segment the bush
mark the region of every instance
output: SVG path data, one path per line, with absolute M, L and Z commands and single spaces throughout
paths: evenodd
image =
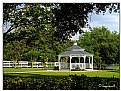
M 106 78 L 94 77 L 88 77 L 85 75 L 78 76 L 76 75 L 69 75 L 71 76 L 67 76 L 62 78 L 57 77 L 59 78 L 53 76 L 49 77 L 44 77 L 39 79 L 31 78 L 24 78 L 14 77 L 16 78 L 8 77 L 4 77 L 3 80 L 3 89 L 6 90 L 105 90 L 103 89 L 108 90 L 119 90 L 120 83 L 120 79 L 118 78 L 113 78 L 115 77 L 110 78 Z M 106 86 L 108 87 L 103 87 Z
M 60 67 L 56 66 L 55 65 L 54 70 L 59 70 L 59 68 Z
M 80 67 L 77 66 L 75 69 L 76 71 L 80 71 Z
M 83 69 L 79 69 L 81 68 L 77 66 L 75 69 L 71 69 L 71 71 L 86 71 Z

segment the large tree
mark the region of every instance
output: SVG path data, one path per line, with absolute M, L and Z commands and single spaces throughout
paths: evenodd
M 57 61 L 57 55 L 62 52 L 68 47 L 72 44 L 71 40 L 67 40 L 67 42 L 65 43 L 60 42 L 60 40 L 54 36 L 53 37 L 54 31 L 54 30 L 51 24 L 45 24 L 45 28 L 40 32 L 40 31 L 38 31 L 32 27 L 28 27 L 30 28 L 26 29 L 26 31 L 22 30 L 18 30 L 14 32 L 8 33 L 6 36 L 6 38 L 4 42 L 4 46 L 5 46 L 11 42 L 13 42 L 17 40 L 18 41 L 24 40 L 22 41 L 24 41 L 26 46 L 26 50 L 24 51 L 23 56 L 18 60 L 26 61 L 26 60 L 31 62 L 38 61 L 44 62 L 49 61 Z M 11 50 L 11 47 L 8 47 L 7 50 L 9 51 L 4 52 L 4 58 L 6 60 L 11 60 L 11 58 L 7 56 L 7 53 L 13 52 L 8 50 Z M 4 51 L 6 50 L 6 47 L 4 47 Z
M 120 43 L 120 38 L 118 33 L 114 32 L 110 32 L 107 28 L 103 27 L 96 27 L 91 30 L 93 31 L 87 32 L 86 32 L 80 36 L 78 43 L 78 44 L 86 49 L 86 51 L 88 51 L 93 54 L 94 54 L 94 63 L 97 65 L 98 69 L 101 65 L 102 64 L 108 64 L 119 63 L 119 53 L 120 49 L 119 51 L 120 47 L 119 49 L 120 45 L 119 47 Z
M 4 3 L 3 6 L 3 24 L 6 26 L 10 25 L 10 26 L 6 31 L 4 34 L 4 39 L 6 35 L 6 34 L 11 31 L 17 29 L 21 27 L 24 29 L 28 28 L 28 27 L 32 26 L 38 30 L 38 31 L 42 31 L 40 30 L 45 27 L 44 26 L 43 24 L 47 23 L 46 24 L 51 22 L 52 23 L 54 28 L 56 28 L 55 35 L 57 37 L 59 37 L 64 40 L 71 36 L 75 34 L 79 31 L 79 33 L 82 33 L 84 31 L 81 29 L 87 26 L 88 26 L 88 14 L 96 12 L 98 14 L 101 12 L 105 13 L 108 10 L 111 14 L 112 10 L 114 12 L 119 12 L 119 3 L 82 3 L 50 3 L 34 4 L 30 4 L 26 3 L 22 4 Z M 6 24 L 7 23 L 9 24 Z
M 74 3 L 66 4 L 50 3 L 52 4 L 46 3 L 40 3 L 42 4 L 36 3 L 38 4 L 30 3 L 19 3 L 15 4 L 11 3 L 4 3 L 3 6 L 3 24 L 5 29 L 7 27 L 6 31 L 4 31 L 4 39 L 3 37 L 4 42 L 4 46 L 6 46 L 6 44 L 11 42 L 24 40 L 26 47 L 26 51 L 23 53 L 30 53 L 31 54 L 32 49 L 35 49 L 37 51 L 41 51 L 40 56 L 43 55 L 44 58 L 48 59 L 50 61 L 55 61 L 56 59 L 56 55 L 57 55 L 63 51 L 68 47 L 70 46 L 72 42 L 68 39 L 70 37 L 79 31 L 80 33 L 84 32 L 82 30 L 83 26 L 84 28 L 87 24 L 88 26 L 88 14 L 94 12 L 95 10 L 97 14 L 101 12 L 101 11 L 105 12 L 108 8 L 110 13 L 111 11 L 115 12 L 119 12 L 119 3 L 109 3 L 104 4 L 86 3 Z M 20 59 L 23 60 L 30 60 L 23 54 L 24 56 Z M 7 55 L 5 51 L 3 55 Z M 44 55 L 45 53 L 46 55 L 45 57 Z M 6 57 L 8 56 L 3 56 Z

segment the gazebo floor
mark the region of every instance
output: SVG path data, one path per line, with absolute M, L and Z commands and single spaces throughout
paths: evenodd
M 94 71 L 98 71 L 98 70 L 86 69 L 84 70 L 86 71 L 71 71 L 68 69 L 60 69 L 62 70 L 57 71 L 59 70 L 52 70 L 54 71 L 58 72 L 56 71 L 61 72 L 83 72 Z

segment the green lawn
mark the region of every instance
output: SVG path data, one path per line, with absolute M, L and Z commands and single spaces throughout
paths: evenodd
M 41 70 L 44 70 L 44 68 L 3 68 L 3 72 L 27 72 L 27 71 L 41 71 Z M 46 69 L 46 68 L 45 69 Z
M 49 76 L 53 75 L 54 76 L 60 76 L 58 75 L 63 76 L 73 75 L 74 74 L 79 75 L 83 74 L 91 77 L 97 76 L 102 77 L 114 77 L 112 76 L 119 78 L 120 76 L 120 72 L 117 70 L 103 70 L 90 72 L 88 71 L 84 72 L 86 71 L 76 72 L 72 72 L 74 71 L 68 72 L 58 72 L 60 71 L 54 72 L 43 72 L 41 68 L 15 68 L 17 69 L 11 68 L 4 68 L 4 72 L 29 72 L 29 73 L 18 73 L 20 74 L 13 73 L 15 74 L 11 73 L 8 74 L 8 73 L 6 75 L 9 74 L 7 75 L 19 76 L 22 77 L 20 76 L 25 77 L 23 76 L 27 77 L 42 76 L 44 75 Z M 35 72 L 30 72 L 28 71 L 37 71 Z

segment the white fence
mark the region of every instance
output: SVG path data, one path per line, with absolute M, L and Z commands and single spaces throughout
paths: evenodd
M 15 66 L 16 63 L 16 67 L 27 68 L 32 67 L 31 64 L 30 66 L 28 61 L 21 61 L 14 63 L 14 61 L 3 61 L 3 67 L 6 68 L 10 68 Z M 32 62 L 34 68 L 41 68 L 45 66 L 40 62 Z M 46 68 L 47 66 L 47 61 L 45 64 Z

